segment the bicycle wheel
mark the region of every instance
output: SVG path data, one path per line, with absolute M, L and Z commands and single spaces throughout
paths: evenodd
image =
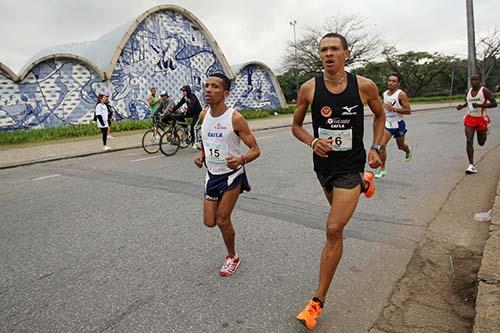
M 176 131 L 176 133 L 180 141 L 179 142 L 179 147 L 183 149 L 188 147 L 190 143 L 189 141 L 189 137 L 186 134 L 184 129 L 180 127 L 178 127 Z
M 142 140 L 142 146 L 145 151 L 149 154 L 153 154 L 157 153 L 160 149 L 160 140 L 161 136 L 159 131 L 155 128 L 154 129 L 150 129 L 144 133 Z
M 179 148 L 179 143 L 180 141 L 176 133 L 172 131 L 168 131 L 164 133 L 163 134 L 160 139 L 160 149 L 162 153 L 166 156 L 171 156 L 175 154 L 178 150 Z

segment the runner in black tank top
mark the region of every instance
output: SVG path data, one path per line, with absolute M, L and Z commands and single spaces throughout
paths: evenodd
M 353 173 L 359 173 L 363 172 L 366 159 L 366 154 L 363 143 L 364 121 L 364 115 L 363 104 L 359 96 L 358 86 L 356 76 L 347 72 L 347 86 L 345 90 L 338 94 L 333 94 L 326 88 L 323 74 L 315 78 L 315 90 L 312 105 L 312 116 L 314 133 L 314 137 L 319 138 L 319 129 L 326 129 L 332 131 L 327 133 L 339 134 L 333 137 L 333 146 L 341 149 L 329 153 L 327 158 L 323 158 L 313 153 L 314 170 L 318 173 L 330 176 Z M 352 134 L 352 143 L 351 147 L 347 146 L 345 141 L 349 139 L 350 134 Z
M 385 115 L 376 85 L 366 78 L 345 72 L 345 61 L 350 55 L 347 42 L 343 36 L 331 32 L 321 39 L 319 52 L 324 71 L 322 75 L 303 84 L 298 95 L 292 130 L 297 139 L 311 147 L 313 151 L 314 169 L 331 206 L 327 221 L 326 240 L 321 256 L 319 275 L 319 284 L 314 297 L 308 303 L 306 308 L 296 316 L 308 329 L 313 329 L 322 310 L 328 290 L 343 252 L 343 229 L 352 216 L 357 205 L 361 192 L 365 192 L 366 197 L 370 197 L 374 194 L 373 173 L 363 173 L 367 155 L 363 143 L 364 102 L 366 102 L 374 114 L 374 135 L 373 144 L 368 155 L 368 164 L 373 168 L 377 168 L 381 162 L 379 154 L 382 150 L 381 144 L 385 122 Z M 313 136 L 302 126 L 309 105 L 312 106 Z

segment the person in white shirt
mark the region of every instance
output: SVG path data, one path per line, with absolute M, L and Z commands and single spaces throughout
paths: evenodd
M 386 116 L 385 128 L 382 146 L 386 147 L 391 138 L 394 136 L 398 149 L 405 153 L 405 161 L 408 162 L 412 160 L 412 151 L 408 144 L 405 143 L 405 139 L 407 131 L 407 127 L 403 116 L 411 114 L 411 108 L 407 94 L 400 88 L 401 79 L 400 75 L 396 73 L 391 73 L 387 79 L 387 85 L 388 89 L 383 94 L 383 104 Z M 382 162 L 382 164 L 376 173 L 375 178 L 379 179 L 385 177 L 387 174 L 386 167 L 387 149 L 383 149 L 380 155 Z
M 458 105 L 456 110 L 460 110 L 467 107 L 467 114 L 464 118 L 464 122 L 466 139 L 466 150 L 469 162 L 469 166 L 465 170 L 466 174 L 474 174 L 478 172 L 474 163 L 474 149 L 473 144 L 475 132 L 477 134 L 477 142 L 481 147 L 485 144 L 487 139 L 489 122 L 491 121 L 487 113 L 487 108 L 495 108 L 497 105 L 494 95 L 486 88 L 481 85 L 481 77 L 477 74 L 473 74 L 470 79 L 471 87 L 468 91 L 466 96 L 465 103 Z
M 203 205 L 204 223 L 209 228 L 218 226 L 222 234 L 227 251 L 226 259 L 220 273 L 223 278 L 236 272 L 242 258 L 235 252 L 235 232 L 231 220 L 232 211 L 240 194 L 244 191 L 249 191 L 250 187 L 246 175 L 244 165 L 258 158 L 260 154 L 260 149 L 252 132 L 246 120 L 241 114 L 225 104 L 225 99 L 229 94 L 231 82 L 223 73 L 214 73 L 209 76 L 205 85 L 205 101 L 210 107 L 199 114 L 202 121 L 202 148 L 194 162 L 198 169 L 205 165 L 207 169 L 205 185 L 205 196 Z M 241 140 L 249 149 L 245 154 L 241 153 Z
M 109 94 L 99 94 L 97 99 L 97 103 L 95 107 L 95 119 L 97 123 L 98 128 L 100 128 L 102 133 L 103 149 L 106 151 L 111 149 L 107 144 L 107 138 L 109 125 L 108 116 L 108 109 L 106 105 L 109 98 Z

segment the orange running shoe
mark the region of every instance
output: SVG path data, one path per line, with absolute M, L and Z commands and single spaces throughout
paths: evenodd
M 366 198 L 370 198 L 374 196 L 375 192 L 374 177 L 374 173 L 373 173 L 369 171 L 365 171 L 364 175 L 363 179 L 364 178 L 365 183 L 364 190 L 363 192 Z
M 296 318 L 308 329 L 310 330 L 314 329 L 317 323 L 317 318 L 320 314 L 322 310 L 321 303 L 317 301 L 313 300 L 310 300 L 304 310 L 298 314 Z

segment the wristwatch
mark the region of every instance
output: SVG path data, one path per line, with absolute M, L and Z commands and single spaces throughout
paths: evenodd
M 382 145 L 377 144 L 373 144 L 370 149 L 371 150 L 373 150 L 380 154 L 384 149 L 384 146 Z

